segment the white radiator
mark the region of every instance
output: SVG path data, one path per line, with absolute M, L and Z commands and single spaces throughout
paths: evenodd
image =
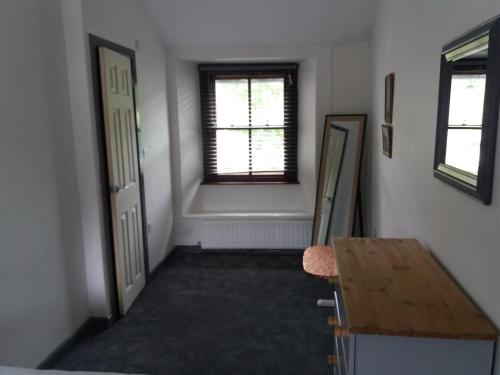
M 201 227 L 201 247 L 204 249 L 302 249 L 309 246 L 311 239 L 312 221 L 308 220 L 203 220 Z

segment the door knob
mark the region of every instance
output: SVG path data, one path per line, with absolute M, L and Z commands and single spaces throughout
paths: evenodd
M 338 317 L 333 316 L 329 316 L 327 319 L 327 323 L 330 327 L 339 326 L 339 321 Z
M 121 185 L 112 185 L 110 188 L 111 193 L 116 193 L 120 192 L 122 188 Z
M 334 330 L 334 335 L 337 337 L 346 337 L 349 335 L 349 331 L 347 327 L 336 326 Z
M 132 183 L 125 185 L 112 185 L 110 189 L 112 193 L 118 193 L 124 190 L 126 190 L 131 187 L 134 183 L 133 181 Z
M 327 363 L 331 366 L 333 366 L 339 364 L 341 361 L 339 356 L 333 355 L 328 355 L 327 358 Z

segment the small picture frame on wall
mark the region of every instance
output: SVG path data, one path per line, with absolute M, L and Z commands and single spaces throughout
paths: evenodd
M 383 154 L 387 156 L 388 158 L 392 158 L 392 141 L 393 137 L 392 130 L 392 126 L 383 123 L 382 128 L 382 146 Z
M 394 90 L 395 74 L 390 72 L 385 78 L 385 122 L 392 125 L 393 115 L 393 108 Z

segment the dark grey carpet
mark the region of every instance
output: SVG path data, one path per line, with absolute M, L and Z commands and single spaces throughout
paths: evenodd
M 331 287 L 325 281 L 308 277 L 302 269 L 301 255 L 195 254 L 174 254 L 139 297 L 126 316 L 107 330 L 84 341 L 57 364 L 56 368 L 67 370 L 108 371 L 157 375 L 274 374 L 326 375 L 330 373 L 325 360 L 329 350 L 329 330 L 325 320 L 329 312 L 316 306 L 316 299 L 331 296 Z

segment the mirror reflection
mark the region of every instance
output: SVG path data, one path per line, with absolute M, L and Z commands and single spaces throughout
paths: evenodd
M 352 236 L 357 202 L 357 193 L 361 159 L 363 138 L 366 119 L 366 115 L 330 115 L 326 117 L 319 177 L 316 204 L 316 210 L 313 229 L 312 245 L 324 245 L 329 243 L 331 237 L 347 237 Z
M 434 163 L 434 176 L 449 185 L 486 204 L 490 204 L 492 197 L 500 95 L 500 17 L 496 17 L 455 38 L 442 47 L 438 109 Z
M 331 223 L 331 214 L 337 190 L 338 182 L 344 156 L 346 138 L 348 134 L 348 130 L 332 125 L 331 127 L 328 145 L 328 154 L 326 158 L 325 181 L 323 191 L 321 195 L 321 203 L 318 241 L 323 244 L 326 243 Z
M 477 175 L 479 162 L 486 80 L 486 71 L 488 52 L 488 37 L 483 37 L 447 54 L 446 59 L 451 66 L 451 79 L 446 147 L 445 164 L 473 175 Z

